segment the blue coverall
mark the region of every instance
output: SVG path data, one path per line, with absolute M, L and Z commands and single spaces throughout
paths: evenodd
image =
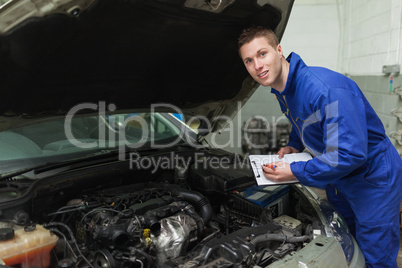
M 291 53 L 287 59 L 290 63 L 289 73 L 285 88 L 281 93 L 274 89 L 270 91 L 276 95 L 283 112 L 292 123 L 292 131 L 289 138 L 289 145 L 301 151 L 305 148 L 316 157 L 306 162 L 294 162 L 290 166 L 294 175 L 304 185 L 326 189 L 328 199 L 343 215 L 365 256 L 367 267 L 397 267 L 396 260 L 399 247 L 399 223 L 400 203 L 402 195 L 402 159 L 386 135 L 383 125 L 355 82 L 343 75 L 325 68 L 307 66 L 296 53 Z

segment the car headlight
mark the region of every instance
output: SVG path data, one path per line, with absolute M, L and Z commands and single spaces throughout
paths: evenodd
M 335 238 L 341 245 L 344 252 L 346 258 L 349 263 L 352 258 L 354 253 L 354 248 L 352 236 L 346 223 L 342 216 L 332 208 L 326 215 L 329 225 L 327 232 L 327 236 L 331 236 Z
M 310 201 L 317 212 L 321 221 L 324 225 L 326 236 L 332 237 L 336 239 L 341 245 L 346 259 L 349 264 L 353 256 L 354 252 L 354 245 L 352 235 L 344 219 L 329 202 L 325 199 L 319 196 L 314 190 L 309 187 L 299 187 L 305 189 L 301 191 L 304 191 L 307 197 L 307 191 L 311 196 Z

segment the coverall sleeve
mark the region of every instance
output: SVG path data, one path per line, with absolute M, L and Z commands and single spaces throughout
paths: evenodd
M 291 133 L 290 133 L 289 137 L 289 141 L 287 145 L 288 146 L 290 146 L 296 149 L 300 152 L 304 150 L 304 147 L 298 135 L 297 134 L 296 130 L 292 127 Z
M 314 152 L 316 157 L 306 162 L 295 162 L 290 165 L 293 173 L 302 184 L 320 188 L 324 188 L 327 184 L 332 183 L 346 176 L 365 163 L 367 157 L 368 137 L 364 103 L 360 96 L 355 94 L 349 90 L 340 88 L 331 89 L 325 94 L 320 95 L 314 103 L 315 109 L 320 111 L 321 117 L 317 127 L 322 131 L 323 143 L 325 146 L 324 152 Z

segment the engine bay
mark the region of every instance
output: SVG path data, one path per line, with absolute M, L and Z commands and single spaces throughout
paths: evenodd
M 41 251 L 41 257 L 32 257 L 27 267 L 39 266 L 44 267 L 186 267 L 243 267 L 266 266 L 286 256 L 294 254 L 312 241 L 317 230 L 325 236 L 325 231 L 313 207 L 298 187 L 291 185 L 257 186 L 248 167 L 220 170 L 193 165 L 188 169 L 176 167 L 172 170 L 163 170 L 151 175 L 150 171 L 111 172 L 97 176 L 95 171 L 85 178 L 60 180 L 60 183 L 42 183 L 31 188 L 32 198 L 9 210 L 3 210 L 3 218 L 0 223 L 0 229 L 13 229 L 16 236 L 27 237 L 31 234 L 37 245 L 38 238 L 44 246 L 35 247 L 36 252 Z M 2 258 L 8 266 L 18 265 L 18 256 L 12 256 L 13 261 Z M 8 188 L 12 184 L 17 185 L 19 181 L 9 181 Z M 11 220 L 4 220 L 5 215 Z M 41 233 L 35 236 L 35 232 Z

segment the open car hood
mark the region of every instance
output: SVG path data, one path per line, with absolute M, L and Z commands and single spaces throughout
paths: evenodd
M 13 119 L 34 118 L 40 116 L 64 116 L 73 106 L 84 103 L 99 103 L 114 104 L 115 110 L 149 110 L 152 104 L 165 103 L 176 107 L 187 116 L 204 116 L 212 124 L 211 131 L 217 131 L 226 125 L 228 118 L 233 118 L 240 107 L 252 94 L 258 86 L 249 76 L 238 55 L 237 38 L 242 29 L 254 25 L 272 27 L 280 40 L 284 32 L 294 0 L 108 0 L 67 0 L 47 1 L 13 0 L 0 7 L 0 122 L 7 122 L 11 128 Z M 162 105 L 156 110 L 177 112 L 166 105 Z

